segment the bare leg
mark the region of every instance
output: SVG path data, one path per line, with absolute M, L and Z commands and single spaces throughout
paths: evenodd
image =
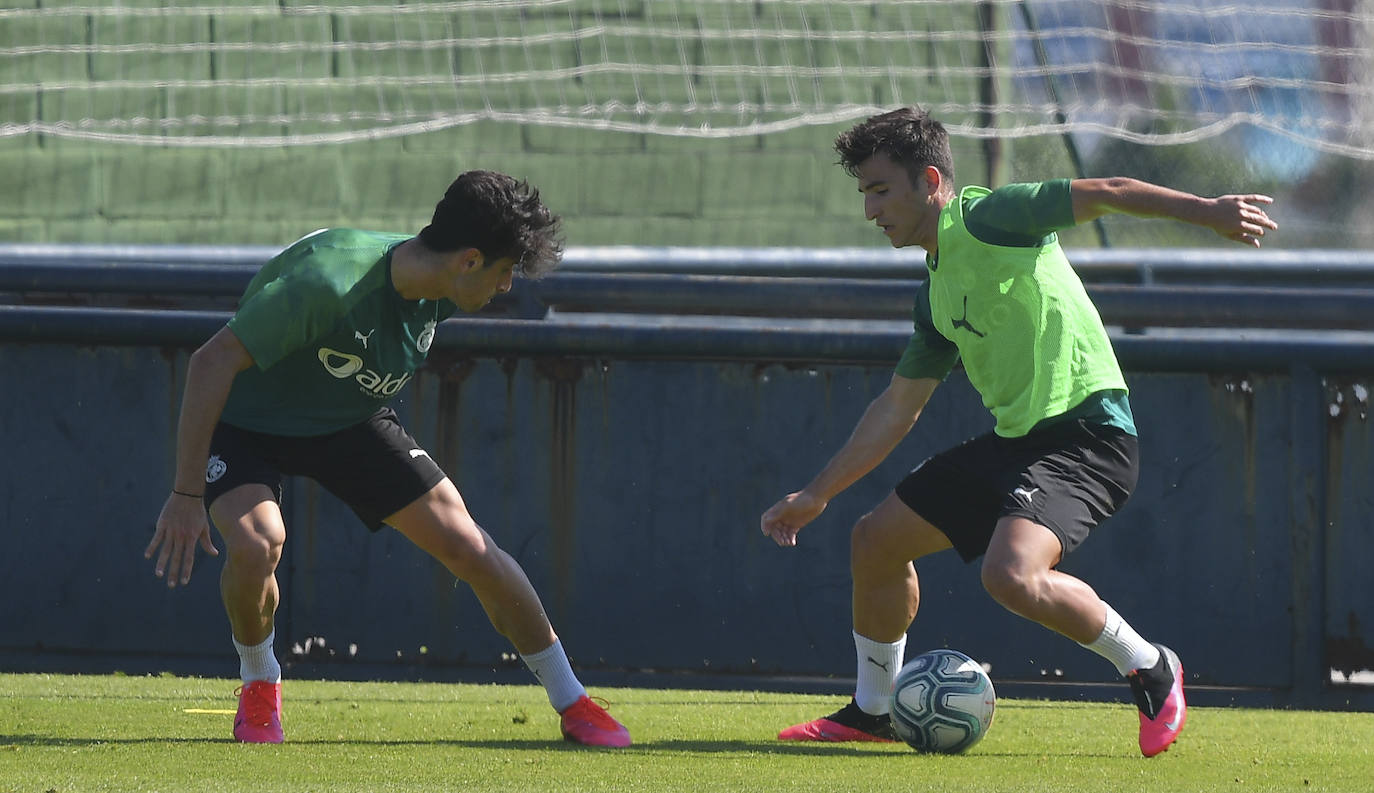
M 225 543 L 227 556 L 220 578 L 221 595 L 235 640 L 246 645 L 259 645 L 272 633 L 274 615 L 280 596 L 275 570 L 280 561 L 286 533 L 280 510 L 268 488 L 260 485 L 246 485 L 234 489 L 215 500 L 211 508 L 211 516 Z
M 912 560 L 951 547 L 947 538 L 893 495 L 889 495 L 878 507 L 858 521 L 851 535 L 851 570 L 853 581 L 853 619 L 855 632 L 874 641 L 893 643 L 903 637 L 914 619 L 919 605 L 919 582 Z
M 1049 529 L 1023 517 L 1005 517 L 999 522 L 982 565 L 982 583 L 991 596 L 1007 609 L 1082 644 L 1092 643 L 1102 632 L 1106 617 L 1106 605 L 1089 585 L 1075 577 L 1054 569 L 1063 556 L 1059 539 Z
M 428 493 L 388 518 L 386 522 L 445 565 L 453 574 L 471 587 L 496 630 L 508 639 L 522 655 L 531 655 L 551 647 L 557 639 L 536 592 L 518 563 L 494 543 L 490 536 L 475 523 L 455 486 L 446 478 Z

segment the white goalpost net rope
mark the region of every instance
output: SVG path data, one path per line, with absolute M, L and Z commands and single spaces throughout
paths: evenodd
M 1006 137 L 1081 132 L 1155 144 L 1192 142 L 1247 124 L 1320 152 L 1374 160 L 1374 3 L 1369 0 L 874 0 L 481 0 L 446 2 L 160 2 L 141 0 L 100 4 L 33 0 L 0 7 L 0 137 L 30 134 L 164 146 L 274 146 L 356 141 L 424 133 L 484 120 L 711 138 L 754 135 L 860 118 L 907 103 L 927 107 L 957 136 Z

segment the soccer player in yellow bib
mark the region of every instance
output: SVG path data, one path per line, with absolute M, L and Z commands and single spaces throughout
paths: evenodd
M 267 263 L 251 281 L 233 318 L 190 358 L 178 427 L 176 478 L 145 553 L 171 588 L 190 581 L 197 546 L 214 555 L 205 510 L 222 536 L 227 554 L 220 587 L 239 659 L 243 684 L 233 733 L 242 742 L 275 743 L 285 739 L 281 723 L 281 669 L 274 652 L 274 617 L 280 595 L 275 575 L 287 534 L 280 506 L 283 475 L 309 476 L 346 503 L 371 531 L 393 527 L 471 586 L 495 628 L 508 638 L 548 693 L 566 739 L 585 745 L 628 746 L 629 732 L 585 694 L 525 572 L 472 518 L 456 486 L 405 430 L 388 404 L 425 360 L 439 323 L 457 311 L 474 313 L 511 286 L 513 275 L 535 276 L 558 265 L 563 249 L 559 220 L 542 202 L 536 189 L 506 174 L 471 170 L 457 177 L 436 207 L 431 223 L 417 235 L 328 228 L 302 238 Z
M 1112 213 L 1180 220 L 1206 227 L 1229 239 L 1257 247 L 1265 232 L 1278 228 L 1262 208 L 1273 199 L 1258 194 L 1206 198 L 1127 178 L 1076 179 L 957 190 L 947 131 L 921 109 L 904 108 L 869 118 L 836 138 L 841 165 L 858 181 L 866 218 L 876 223 L 894 247 L 920 246 L 926 253 L 927 278 L 915 297 L 913 334 L 888 386 L 867 408 L 847 441 L 806 487 L 781 499 L 761 516 L 761 530 L 781 546 L 795 546 L 799 530 L 820 515 L 832 498 L 877 466 L 915 425 L 934 390 L 958 360 L 996 422 L 993 431 L 927 459 L 898 484 L 891 495 L 855 523 L 851 540 L 852 607 L 858 679 L 854 699 L 834 714 L 782 730 L 779 739 L 821 741 L 893 740 L 887 704 L 920 600 L 914 560 L 952 547 L 968 563 L 981 558 L 981 583 L 998 604 L 1063 635 L 1109 660 L 1128 681 L 1139 710 L 1139 749 L 1148 757 L 1162 752 L 1176 739 L 1186 719 L 1182 664 L 1171 648 L 1145 640 L 1085 582 L 1057 569 L 1059 562 L 1129 498 L 1138 476 L 1138 447 L 1128 390 L 1103 324 L 1058 242 L 1056 231 Z

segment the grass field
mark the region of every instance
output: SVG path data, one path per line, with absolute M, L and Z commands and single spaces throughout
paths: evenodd
M 966 756 L 923 756 L 899 745 L 787 745 L 772 739 L 779 727 L 819 715 L 838 703 L 834 697 L 773 693 L 613 688 L 594 690 L 631 729 L 637 744 L 626 750 L 591 750 L 564 743 L 541 689 L 531 686 L 287 681 L 284 717 L 288 743 L 280 746 L 240 745 L 229 738 L 236 680 L 167 677 L 0 675 L 0 793 L 85 793 L 91 791 L 598 791 L 910 791 L 1104 793 L 1108 791 L 1336 791 L 1352 793 L 1374 790 L 1374 714 L 1193 707 L 1182 739 L 1164 755 L 1147 761 L 1135 750 L 1135 709 L 1125 704 L 1002 700 L 989 735 Z

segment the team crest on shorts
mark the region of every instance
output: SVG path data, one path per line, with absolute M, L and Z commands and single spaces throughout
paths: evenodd
M 226 473 L 227 465 L 222 461 L 218 455 L 212 455 L 209 459 L 206 467 L 205 480 L 208 483 L 212 483 L 218 480 Z

